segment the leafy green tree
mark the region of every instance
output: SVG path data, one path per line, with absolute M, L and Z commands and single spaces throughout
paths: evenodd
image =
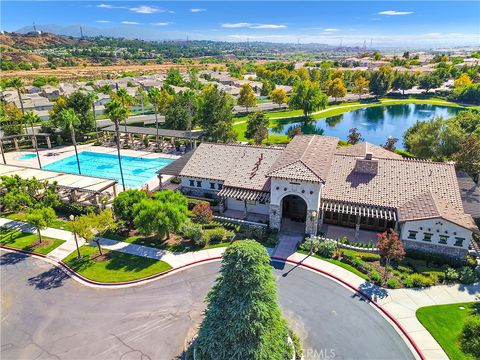
M 66 129 L 68 129 L 70 132 L 72 143 L 74 147 L 77 163 L 78 173 L 81 174 L 80 162 L 79 160 L 76 140 L 75 129 L 80 123 L 80 121 L 73 109 L 63 109 L 59 115 L 59 124 Z
M 18 78 L 14 78 L 9 81 L 7 86 L 15 88 L 17 90 L 17 94 L 19 101 L 21 109 L 22 115 L 25 114 L 25 113 L 22 96 L 22 92 L 24 92 L 24 87 L 23 83 L 21 79 L 17 77 Z M 25 135 L 27 132 L 27 125 L 26 123 L 24 124 L 25 128 Z
M 239 93 L 239 97 L 237 101 L 239 105 L 245 107 L 248 113 L 248 109 L 255 106 L 257 102 L 257 99 L 250 84 L 246 83 L 242 85 L 242 86 Z
M 453 155 L 453 159 L 456 163 L 457 168 L 464 171 L 473 176 L 480 174 L 480 139 L 473 135 L 469 135 L 462 143 L 459 150 Z
M 288 331 L 287 324 L 281 313 L 276 292 L 276 281 L 273 275 L 269 257 L 264 247 L 255 241 L 251 240 L 236 241 L 226 249 L 223 258 L 220 273 L 206 299 L 207 305 L 196 344 L 197 357 L 206 360 L 241 360 L 245 359 L 266 360 L 284 360 L 291 359 L 294 351 L 287 341 L 288 337 Z
M 407 72 L 400 72 L 396 71 L 394 77 L 392 87 L 395 90 L 402 90 L 402 95 L 404 95 L 405 90 L 408 90 L 412 88 L 416 85 L 416 76 Z
M 268 136 L 268 130 L 269 120 L 266 116 L 264 112 L 255 112 L 248 117 L 247 124 L 247 128 L 245 132 L 245 137 L 248 139 L 254 139 L 255 144 L 260 145 Z
M 391 67 L 383 66 L 379 70 L 371 73 L 370 83 L 369 81 L 370 92 L 374 94 L 377 98 L 384 95 L 388 93 L 392 85 L 393 79 L 393 70 Z
M 284 89 L 279 88 L 271 91 L 270 96 L 271 99 L 273 103 L 277 104 L 280 108 L 280 106 L 288 101 L 287 95 Z
M 197 105 L 198 101 L 194 92 L 190 90 L 181 92 L 175 95 L 167 110 L 165 117 L 165 126 L 170 129 L 183 130 L 192 130 L 196 124 L 198 113 L 198 107 Z
M 100 100 L 99 99 L 98 95 L 93 91 L 89 92 L 88 91 L 87 97 L 91 105 L 92 109 L 93 121 L 95 129 L 97 143 L 98 141 L 99 143 L 98 127 L 97 128 L 96 115 L 96 101 Z
M 165 84 L 173 86 L 183 86 L 184 82 L 181 75 L 179 70 L 175 68 L 172 67 L 168 70 L 166 79 Z
M 159 146 L 159 129 L 158 114 L 164 114 L 167 110 L 170 104 L 173 100 L 173 96 L 169 94 L 166 90 L 160 90 L 154 87 L 148 90 L 148 98 L 150 102 L 153 106 L 155 115 L 156 137 L 156 143 L 157 149 Z
M 146 235 L 155 235 L 160 241 L 166 237 L 169 238 L 171 232 L 178 232 L 187 220 L 187 200 L 185 196 L 179 192 L 169 190 L 165 190 L 156 194 L 151 198 L 143 200 L 134 207 L 135 215 L 134 222 L 135 226 L 140 233 Z
M 130 114 L 131 108 L 135 101 L 134 100 L 129 94 L 126 88 L 119 88 L 113 95 L 114 98 L 119 100 L 123 107 L 125 111 L 124 124 L 125 133 L 127 133 L 127 120 Z
M 199 112 L 199 121 L 201 126 L 205 133 L 205 138 L 210 141 L 217 142 L 228 142 L 234 140 L 236 136 L 233 126 L 233 101 L 231 97 L 224 92 L 219 90 L 216 86 L 207 86 L 202 92 L 200 99 Z
M 40 243 L 42 242 L 41 231 L 45 229 L 52 224 L 52 223 L 56 218 L 56 213 L 52 208 L 48 207 L 40 207 L 42 208 L 33 209 L 27 213 L 25 218 L 25 222 L 32 226 L 36 228 L 38 238 L 38 242 Z
M 113 210 L 116 218 L 124 222 L 129 226 L 133 225 L 135 214 L 134 209 L 135 205 L 141 202 L 142 200 L 147 199 L 147 194 L 143 191 L 136 189 L 130 189 L 120 193 L 113 201 Z
M 111 209 L 106 209 L 98 214 L 92 213 L 81 216 L 74 220 L 76 222 L 75 227 L 75 233 L 89 242 L 95 241 L 97 245 L 100 255 L 104 255 L 103 254 L 98 237 L 100 237 L 108 231 L 115 228 L 115 223 Z
M 22 123 L 23 121 L 22 114 L 18 108 L 14 103 L 10 103 L 6 104 L 0 101 L 0 127 L 3 131 L 5 136 L 20 134 L 22 133 Z
M 0 207 L 9 211 L 24 211 L 28 209 L 47 207 L 57 207 L 60 203 L 60 199 L 57 193 L 57 186 L 55 182 L 49 183 L 46 181 L 41 181 L 35 178 L 25 179 L 25 180 L 16 175 L 11 176 L 1 176 L 0 179 L 0 203 Z
M 326 95 L 322 93 L 318 85 L 319 84 L 308 82 L 309 81 L 298 82 L 295 86 L 292 94 L 289 101 L 289 106 L 294 109 L 298 109 L 303 110 L 305 121 L 308 120 L 310 114 L 315 111 L 326 108 L 328 104 L 328 99 Z
M 343 78 L 336 77 L 338 78 L 335 78 L 329 82 L 327 91 L 327 95 L 330 96 L 334 97 L 334 98 L 336 102 L 338 98 L 342 98 L 345 97 L 347 93 L 347 89 L 342 79 Z
M 462 351 L 472 356 L 473 359 L 480 359 L 480 336 L 478 336 L 480 333 L 480 318 L 477 313 L 473 315 L 466 318 L 459 340 Z
M 349 130 L 349 134 L 347 137 L 348 144 L 349 143 L 353 145 L 357 144 L 363 141 L 365 141 L 364 140 L 361 134 L 358 129 L 359 128 L 352 128 Z
M 454 84 L 455 88 L 461 88 L 472 84 L 472 81 L 468 74 L 465 74 L 465 73 L 461 75 L 454 81 Z
M 115 124 L 116 137 L 117 153 L 122 184 L 124 192 L 126 189 L 123 174 L 122 163 L 121 159 L 120 146 L 120 133 L 119 126 L 120 122 L 126 118 L 127 111 L 125 109 L 119 101 L 114 99 L 106 103 L 104 112 L 107 117 Z
M 460 150 L 460 145 L 466 137 L 465 132 L 457 123 L 439 118 L 429 121 L 417 122 L 404 133 L 404 142 L 406 150 L 418 157 L 424 159 L 441 160 L 449 159 L 455 153 Z
M 456 122 L 467 134 L 471 134 L 475 135 L 480 140 L 480 110 L 470 109 L 468 110 L 464 110 L 459 112 L 456 117 L 450 120 Z
M 55 103 L 52 109 L 49 113 L 50 117 L 50 122 L 54 129 L 61 128 L 63 137 L 70 136 L 70 129 L 62 127 L 60 117 L 62 110 L 70 108 L 74 111 L 80 121 L 75 130 L 77 134 L 83 134 L 94 130 L 96 125 L 93 116 L 91 95 L 79 91 L 77 91 L 69 95 L 68 97 L 60 96 Z
M 368 93 L 369 87 L 369 82 L 365 77 L 361 76 L 359 76 L 355 81 L 353 89 L 353 93 L 358 94 L 360 99 L 361 99 L 362 95 Z
M 275 85 L 270 81 L 268 80 L 264 80 L 262 83 L 262 87 L 260 93 L 261 96 L 269 96 L 274 89 L 275 89 Z
M 23 116 L 23 120 L 25 124 L 30 124 L 32 132 L 32 137 L 33 143 L 36 153 L 37 159 L 39 166 L 40 170 L 42 168 L 38 148 L 38 140 L 36 134 L 35 136 L 34 126 L 35 124 L 41 121 L 40 117 L 36 114 L 32 112 L 26 112 Z
M 433 74 L 423 74 L 419 79 L 419 86 L 421 89 L 425 89 L 428 94 L 429 90 L 437 88 L 441 86 L 443 82 L 441 78 Z
M 199 90 L 201 87 L 201 83 L 199 82 L 198 75 L 198 71 L 194 68 L 193 68 L 189 70 L 189 78 L 188 87 L 193 90 Z

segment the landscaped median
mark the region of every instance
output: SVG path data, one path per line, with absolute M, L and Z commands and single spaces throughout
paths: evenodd
M 85 245 L 80 248 L 81 259 L 77 259 L 77 251 L 73 252 L 63 260 L 63 263 L 82 276 L 92 281 L 108 283 L 116 283 L 132 281 L 141 279 L 156 275 L 172 269 L 170 265 L 164 261 L 144 257 L 115 251 L 103 250 L 101 256 L 95 246 Z
M 47 254 L 65 242 L 64 240 L 56 239 L 51 238 L 42 236 L 42 240 L 40 243 L 36 234 L 26 233 L 22 232 L 18 230 L 0 228 L 0 245 L 12 248 L 44 255 Z
M 480 303 L 470 302 L 472 303 L 464 303 L 430 306 L 419 308 L 416 313 L 417 318 L 435 339 L 451 359 L 460 360 L 472 360 L 480 358 L 480 329 Z M 470 324 L 471 329 L 467 329 L 465 333 L 465 340 L 461 340 L 464 327 L 466 323 L 475 322 L 476 317 L 476 327 Z M 472 354 L 468 354 L 464 351 L 465 345 L 469 348 L 477 349 Z

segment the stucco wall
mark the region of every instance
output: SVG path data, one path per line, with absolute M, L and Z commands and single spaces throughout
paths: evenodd
M 472 232 L 459 226 L 440 218 L 426 220 L 410 221 L 401 224 L 400 229 L 401 238 L 404 243 L 406 248 L 438 253 L 458 258 L 466 255 L 470 241 L 472 236 Z M 457 240 L 456 238 L 464 238 L 462 246 L 458 246 L 454 245 Z M 424 241 L 424 233 L 431 233 L 431 241 Z M 410 231 L 417 231 L 416 239 L 409 238 Z M 441 243 L 441 236 L 447 236 L 446 243 Z
M 253 203 L 251 203 L 247 202 L 246 207 L 247 205 L 247 212 L 254 213 L 263 214 L 267 215 L 269 212 L 269 204 L 261 204 L 257 202 Z M 245 205 L 243 200 L 238 200 L 231 198 L 227 198 L 226 203 L 228 209 L 243 211 L 245 210 Z
M 289 181 L 283 179 L 271 178 L 271 197 L 270 202 L 271 204 L 280 206 L 284 196 L 292 194 L 297 195 L 304 199 L 306 201 L 308 210 L 313 210 L 318 211 L 320 203 L 320 196 L 322 187 L 321 183 L 293 181 Z
M 224 184 L 222 183 L 224 182 L 205 179 L 197 178 L 191 178 L 181 177 L 181 183 L 182 187 L 189 188 L 201 189 L 206 190 L 219 192 L 220 190 L 218 187 L 219 184 Z M 210 189 L 210 184 L 211 182 L 215 184 L 215 189 Z M 194 186 L 190 186 L 190 180 L 194 180 Z M 197 187 L 197 181 L 201 181 L 201 187 Z

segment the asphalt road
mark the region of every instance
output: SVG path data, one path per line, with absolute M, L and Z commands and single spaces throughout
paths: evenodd
M 17 254 L 1 252 L 0 260 L 1 280 L 1 351 L 0 356 L 3 360 L 12 359 L 143 359 L 175 359 L 182 351 L 186 343 L 196 331 L 204 307 L 203 298 L 211 286 L 219 267 L 219 262 L 198 266 L 148 284 L 126 289 L 94 289 L 85 287 L 70 279 L 60 270 L 40 260 Z M 274 272 L 278 279 L 280 304 L 286 317 L 301 339 L 306 351 L 305 360 L 333 358 L 338 359 L 413 359 L 413 355 L 397 333 L 369 304 L 329 279 L 306 270 L 287 265 L 284 269 L 279 268 Z

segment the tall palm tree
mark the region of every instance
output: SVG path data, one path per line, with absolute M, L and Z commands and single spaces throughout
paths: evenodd
M 59 115 L 59 125 L 66 129 L 70 129 L 71 138 L 75 151 L 77 163 L 78 171 L 81 175 L 81 171 L 79 158 L 77 148 L 75 132 L 75 127 L 80 124 L 80 120 L 73 109 L 68 108 L 62 110 Z
M 16 88 L 21 108 L 22 115 L 25 115 L 24 107 L 23 104 L 22 95 L 21 95 L 24 89 L 22 80 L 19 77 L 11 79 L 8 84 L 10 88 L 11 87 Z M 27 125 L 28 124 L 24 123 L 25 130 L 25 134 L 27 134 Z
M 99 138 L 97 125 L 96 120 L 96 109 L 95 104 L 98 99 L 99 99 L 98 95 L 96 93 L 92 91 L 93 92 L 89 92 L 88 95 L 87 95 L 92 107 L 93 116 L 94 120 L 94 123 L 96 135 L 97 144 L 99 142 Z
M 159 147 L 159 137 L 158 116 L 158 105 L 161 99 L 161 91 L 158 89 L 153 87 L 148 90 L 148 98 L 150 102 L 153 106 L 155 115 L 156 133 L 156 144 L 157 150 Z
M 130 113 L 130 106 L 134 103 L 133 99 L 128 93 L 127 89 L 125 88 L 121 88 L 116 91 L 116 92 L 114 96 L 118 99 L 119 99 L 122 105 L 125 110 L 125 118 L 124 120 L 125 132 L 127 135 L 127 119 Z M 128 141 L 127 139 L 127 143 L 128 145 Z
M 34 142 L 34 147 L 36 151 L 37 158 L 40 170 L 42 168 L 41 161 L 39 155 L 37 140 L 34 129 L 34 124 L 41 121 L 40 117 L 36 114 L 32 112 L 27 112 L 22 117 L 25 124 L 29 124 L 31 125 L 33 144 Z
M 120 172 L 122 183 L 123 190 L 125 191 L 125 184 L 123 174 L 121 158 L 120 149 L 120 134 L 119 125 L 122 120 L 126 119 L 127 114 L 126 110 L 121 103 L 117 99 L 113 99 L 106 104 L 104 113 L 115 125 L 117 151 L 119 164 Z

